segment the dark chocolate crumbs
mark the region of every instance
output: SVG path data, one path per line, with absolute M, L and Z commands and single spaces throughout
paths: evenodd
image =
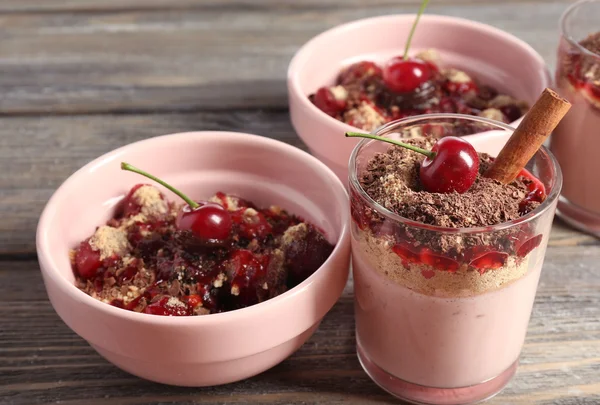
M 499 224 L 519 218 L 523 214 L 519 210 L 519 205 L 527 193 L 527 185 L 519 179 L 507 186 L 481 175 L 491 165 L 491 157 L 486 154 L 480 154 L 480 174 L 471 188 L 463 194 L 455 193 L 441 194 L 424 191 L 419 181 L 419 168 L 424 156 L 401 147 L 391 146 L 387 152 L 375 155 L 368 164 L 366 171 L 361 174 L 360 183 L 370 197 L 389 210 L 403 217 L 426 224 L 452 228 L 462 228 L 479 227 Z M 431 149 L 433 141 L 422 139 L 412 139 L 405 142 L 427 149 Z

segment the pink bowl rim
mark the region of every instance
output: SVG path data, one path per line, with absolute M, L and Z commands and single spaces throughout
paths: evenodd
M 359 28 L 361 26 L 388 20 L 405 19 L 414 19 L 417 14 L 393 14 L 389 15 L 371 17 L 352 21 L 335 26 L 313 37 L 300 48 L 293 57 L 288 67 L 287 78 L 289 87 L 293 92 L 301 101 L 300 102 L 317 116 L 338 127 L 343 132 L 354 130 L 355 128 L 328 115 L 319 110 L 314 104 L 310 102 L 300 86 L 299 73 L 301 68 L 298 66 L 310 55 L 313 44 L 323 38 L 333 34 L 341 33 Z M 551 78 L 548 66 L 545 61 L 533 47 L 519 38 L 505 31 L 487 24 L 471 20 L 465 18 L 433 14 L 423 14 L 420 19 L 435 23 L 449 23 L 457 25 L 466 25 L 476 30 L 482 31 L 500 38 L 518 47 L 525 49 L 540 65 L 544 67 L 544 76 L 546 83 L 546 87 L 551 86 Z
M 78 179 L 87 176 L 89 171 L 119 157 L 123 153 L 138 146 L 168 141 L 173 142 L 180 138 L 226 136 L 235 137 L 237 141 L 275 147 L 303 161 L 308 165 L 315 165 L 324 177 L 328 178 L 336 185 L 332 192 L 337 200 L 345 206 L 348 200 L 348 195 L 342 183 L 327 166 L 305 151 L 283 142 L 262 136 L 247 133 L 224 131 L 192 131 L 164 135 L 138 141 L 123 146 L 106 153 L 88 163 L 68 177 L 52 195 L 41 214 L 36 233 L 36 247 L 41 270 L 47 276 L 60 288 L 61 292 L 108 315 L 124 318 L 131 321 L 150 324 L 179 326 L 204 325 L 208 326 L 233 322 L 240 317 L 261 316 L 282 302 L 291 300 L 311 287 L 318 277 L 321 270 L 332 262 L 334 257 L 343 253 L 345 243 L 349 242 L 350 216 L 346 209 L 340 210 L 342 217 L 342 225 L 333 251 L 324 263 L 309 277 L 300 284 L 278 296 L 246 308 L 203 316 L 185 316 L 181 317 L 159 316 L 124 310 L 95 299 L 79 289 L 58 272 L 56 263 L 47 248 L 49 223 L 58 207 L 60 195 Z

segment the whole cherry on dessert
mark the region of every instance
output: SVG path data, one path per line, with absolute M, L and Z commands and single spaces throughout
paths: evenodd
M 347 103 L 345 99 L 338 99 L 330 88 L 326 87 L 322 87 L 317 90 L 314 96 L 313 102 L 318 108 L 327 114 L 333 117 L 344 111 Z
M 182 230 L 190 230 L 202 243 L 209 245 L 220 245 L 225 243 L 229 238 L 232 227 L 232 220 L 228 211 L 219 204 L 208 202 L 197 203 L 175 188 L 154 176 L 135 167 L 127 163 L 123 162 L 120 169 L 137 173 L 155 181 L 168 189 L 183 199 L 187 204 L 181 211 L 178 216 L 177 221 L 178 228 Z
M 400 57 L 390 59 L 383 69 L 383 77 L 385 85 L 394 92 L 401 93 L 408 93 L 416 90 L 432 78 L 433 74 L 431 65 L 417 59 L 407 59 Z
M 408 144 L 396 141 L 388 138 L 367 134 L 347 132 L 346 137 L 359 137 L 378 140 L 400 146 L 426 156 L 420 167 L 420 181 L 426 191 L 434 193 L 449 193 L 453 192 L 464 193 L 474 184 L 479 168 L 479 158 L 476 151 L 470 143 L 458 137 L 448 136 L 439 139 L 430 151 Z
M 417 59 L 409 59 L 408 54 L 413 36 L 420 18 L 430 0 L 424 0 L 422 3 L 411 28 L 405 47 L 403 56 L 391 59 L 386 65 L 383 70 L 383 78 L 385 85 L 394 92 L 403 93 L 413 92 L 432 78 L 434 72 L 431 64 Z

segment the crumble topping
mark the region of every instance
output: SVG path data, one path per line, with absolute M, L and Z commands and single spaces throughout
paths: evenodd
M 344 118 L 348 123 L 352 123 L 351 125 L 363 128 L 368 128 L 373 129 L 379 127 L 387 121 L 385 117 L 376 110 L 370 103 L 363 101 L 356 108 L 349 110 L 345 113 Z
M 421 60 L 424 61 L 433 63 L 438 66 L 441 65 L 441 56 L 437 50 L 433 49 L 428 49 L 420 52 L 415 55 L 416 58 Z
M 143 185 L 134 192 L 133 197 L 141 206 L 141 214 L 146 218 L 151 218 L 166 214 L 168 210 L 168 204 L 164 199 L 159 190 L 155 187 L 148 185 Z
M 472 81 L 471 77 L 464 72 L 457 69 L 451 68 L 444 70 L 444 74 L 449 81 L 456 83 L 467 83 L 472 82 Z
M 337 100 L 346 100 L 348 97 L 348 93 L 346 89 L 342 86 L 335 86 L 331 88 L 331 91 L 334 96 Z
M 90 239 L 89 243 L 92 248 L 100 252 L 100 259 L 103 260 L 114 255 L 121 256 L 125 254 L 130 248 L 125 232 L 120 229 L 107 226 L 100 226 Z
M 479 114 L 482 117 L 502 122 L 506 120 L 503 114 L 499 109 L 493 108 L 489 108 L 484 110 Z

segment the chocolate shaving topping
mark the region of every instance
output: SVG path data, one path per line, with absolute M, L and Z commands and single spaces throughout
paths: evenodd
M 506 186 L 496 181 L 480 176 L 490 165 L 490 155 L 480 153 L 480 174 L 471 188 L 464 194 L 454 193 L 444 194 L 424 192 L 419 181 L 419 168 L 424 156 L 403 148 L 394 146 L 385 153 L 378 154 L 369 162 L 366 172 L 362 174 L 361 184 L 367 193 L 376 201 L 391 211 L 403 217 L 423 223 L 442 227 L 459 228 L 479 227 L 500 224 L 520 217 L 519 204 L 527 194 L 527 187 L 522 181 L 518 180 Z M 431 150 L 432 141 L 420 139 L 406 142 Z
M 519 205 L 526 195 L 528 190 L 526 180 L 518 179 L 506 186 L 494 180 L 481 176 L 491 164 L 492 159 L 488 154 L 479 153 L 480 165 L 479 174 L 471 189 L 462 194 L 456 193 L 441 194 L 428 192 L 422 189 L 419 179 L 419 168 L 424 156 L 401 147 L 391 146 L 386 152 L 374 155 L 360 175 L 359 182 L 367 194 L 375 201 L 389 210 L 405 218 L 425 224 L 450 228 L 469 228 L 495 225 L 516 219 L 537 207 L 539 203 L 529 203 L 525 210 L 519 211 Z M 444 234 L 406 225 L 402 233 L 416 244 L 423 244 L 436 251 L 459 257 L 467 248 L 478 245 L 492 246 L 506 252 L 513 252 L 516 248 L 514 234 L 519 230 L 513 229 L 467 235 L 453 234 Z M 411 139 L 403 141 L 427 149 L 431 149 L 435 140 L 431 139 Z M 372 220 L 383 223 L 383 218 L 372 212 Z

